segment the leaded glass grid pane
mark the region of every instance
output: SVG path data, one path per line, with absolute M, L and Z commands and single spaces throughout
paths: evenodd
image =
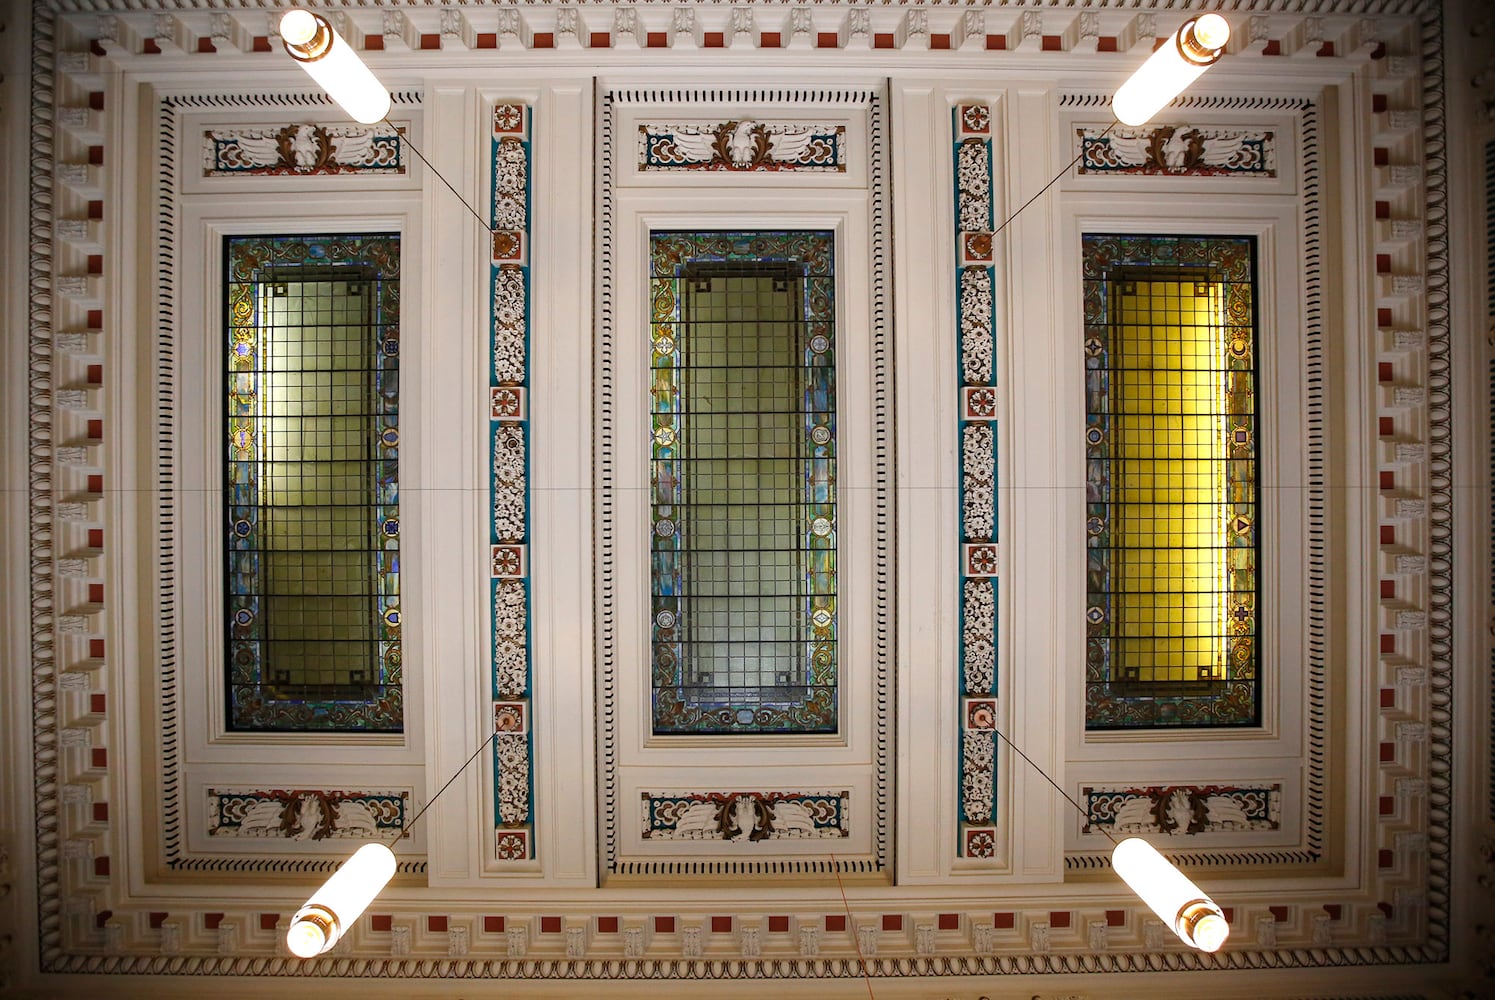
M 1102 728 L 1241 726 L 1259 723 L 1257 436 L 1253 238 L 1086 235 L 1083 241 L 1086 388 L 1087 542 L 1087 727 Z
M 653 730 L 658 733 L 828 733 L 836 730 L 836 500 L 833 234 L 826 232 L 659 232 L 651 235 L 651 625 Z
M 229 238 L 225 242 L 227 296 L 225 404 L 227 711 L 231 731 L 400 731 L 402 726 L 397 495 L 399 247 L 396 234 Z

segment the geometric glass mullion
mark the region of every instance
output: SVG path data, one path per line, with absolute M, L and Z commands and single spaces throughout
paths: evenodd
M 1086 721 L 1089 729 L 1258 725 L 1259 721 L 1258 544 L 1255 390 L 1254 242 L 1251 238 L 1087 235 L 1083 238 L 1085 330 L 1087 605 Z
M 651 546 L 651 715 L 655 734 L 743 734 L 834 732 L 837 724 L 834 307 L 833 234 L 820 232 L 658 232 L 651 234 L 650 320 Z
M 403 724 L 398 605 L 398 388 L 399 242 L 394 234 L 229 238 L 225 240 L 229 313 L 226 325 L 225 472 L 228 727 L 238 731 L 400 731 Z

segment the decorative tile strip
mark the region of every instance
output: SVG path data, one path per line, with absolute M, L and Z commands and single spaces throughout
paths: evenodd
M 400 790 L 353 791 L 303 790 L 211 789 L 207 790 L 209 835 L 216 838 L 266 838 L 298 841 L 332 839 L 383 839 L 404 827 L 410 793 Z
M 849 790 L 814 792 L 713 792 L 676 795 L 642 792 L 642 837 L 647 840 L 717 840 L 754 843 L 762 841 L 843 838 L 849 835 Z
M 960 604 L 961 728 L 959 773 L 961 834 L 957 849 L 963 858 L 995 857 L 995 765 L 997 582 L 997 370 L 993 320 L 994 258 L 992 184 L 991 114 L 986 104 L 965 104 L 954 108 L 954 174 L 956 217 L 957 310 L 961 519 Z
M 1165 125 L 1151 128 L 1116 127 L 1107 135 L 1100 126 L 1077 127 L 1076 132 L 1083 154 L 1078 167 L 1079 173 L 1138 174 L 1160 174 L 1172 176 L 1253 176 L 1272 178 L 1277 176 L 1276 143 L 1273 131 L 1255 128 L 1192 128 L 1186 125 Z
M 405 165 L 400 134 L 395 128 L 384 124 L 369 126 L 324 126 L 316 124 L 291 124 L 278 128 L 215 129 L 203 131 L 203 176 L 302 175 L 353 173 L 405 173 Z
M 492 203 L 490 373 L 490 518 L 491 628 L 495 741 L 495 856 L 501 861 L 529 861 L 534 855 L 531 797 L 533 758 L 529 591 L 529 426 L 527 404 L 528 370 L 531 115 L 524 104 L 502 103 L 495 107 L 492 122 Z
M 772 171 L 796 170 L 801 171 L 845 172 L 845 125 L 810 123 L 766 123 L 743 119 L 711 124 L 646 123 L 639 126 L 638 166 L 641 171 L 685 170 Z
M 1273 783 L 1257 786 L 1205 785 L 1128 787 L 1082 787 L 1087 814 L 1084 832 L 1135 833 L 1160 833 L 1183 835 L 1245 831 L 1276 830 L 1280 828 L 1282 797 L 1281 784 Z

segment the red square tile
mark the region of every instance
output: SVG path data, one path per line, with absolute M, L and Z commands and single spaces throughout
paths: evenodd
M 1331 920 L 1337 921 L 1341 919 L 1342 911 L 1342 906 L 1339 904 L 1325 904 L 1323 909 L 1329 916 Z
M 1379 745 L 1379 760 L 1383 763 L 1395 761 L 1396 747 L 1394 742 L 1381 742 Z
M 1379 307 L 1377 310 L 1377 326 L 1383 328 L 1391 328 L 1394 324 L 1393 311 L 1388 307 Z
M 930 35 L 930 50 L 949 50 L 951 47 L 951 36 L 948 34 L 941 34 L 938 33 Z
M 985 49 L 989 50 L 1006 50 L 1006 35 L 988 34 L 986 37 Z
M 891 33 L 874 33 L 873 44 L 873 49 L 891 49 L 895 47 L 895 36 Z
M 92 804 L 92 817 L 95 822 L 108 822 L 108 802 L 96 802 Z
M 364 37 L 364 50 L 382 51 L 384 48 L 384 39 L 382 34 L 371 34 Z
M 155 38 L 146 38 L 143 43 L 142 50 L 144 54 L 161 54 L 161 50 L 158 43 Z
M 105 656 L 105 640 L 101 639 L 89 639 L 89 654 L 90 658 L 101 659 Z
M 1384 546 L 1396 545 L 1396 534 L 1394 525 L 1381 525 L 1379 529 L 1379 536 L 1380 544 Z
M 781 47 L 781 34 L 777 32 L 762 32 L 760 35 L 760 47 L 765 48 L 777 48 Z
M 1377 254 L 1375 258 L 1377 274 L 1390 274 L 1392 270 L 1391 254 Z
M 835 32 L 819 32 L 817 35 L 817 48 L 839 48 L 839 35 Z
M 1263 48 L 1263 56 L 1276 56 L 1281 54 L 1280 40 L 1274 39 L 1270 39 Z
M 104 584 L 90 584 L 88 587 L 88 602 L 92 604 L 101 604 L 104 600 Z
M 675 917 L 671 916 L 656 916 L 654 919 L 654 930 L 656 934 L 671 934 L 675 932 Z
M 1015 923 L 1014 914 L 1010 912 L 996 912 L 993 918 L 993 927 L 999 929 L 1009 929 L 1013 928 Z
M 1391 437 L 1395 435 L 1395 422 L 1393 417 L 1382 416 L 1378 418 L 1378 435 L 1381 437 Z
M 1389 149 L 1382 147 L 1373 147 L 1373 163 L 1377 166 L 1385 166 L 1389 164 Z
M 562 929 L 562 919 L 558 916 L 541 916 L 541 933 L 560 933 Z
M 1125 926 L 1126 920 L 1126 912 L 1123 910 L 1106 910 L 1106 923 L 1108 927 L 1120 927 Z
M 1378 902 L 1377 907 L 1389 920 L 1394 913 L 1392 904 L 1385 902 Z
M 392 915 L 386 914 L 375 914 L 370 916 L 370 926 L 373 931 L 387 932 L 392 929 Z
M 439 34 L 431 33 L 422 33 L 419 39 L 419 46 L 420 50 L 440 50 L 440 38 Z
M 1374 217 L 1379 220 L 1389 219 L 1391 215 L 1391 207 L 1389 202 L 1377 200 L 1374 204 Z
M 270 931 L 275 931 L 280 916 L 276 913 L 261 913 L 259 916 L 259 926 L 261 930 Z
M 505 916 L 484 916 L 483 927 L 485 933 L 505 933 Z
M 1116 36 L 1100 36 L 1097 41 L 1097 51 L 1102 52 L 1114 52 L 1118 51 L 1118 42 Z
M 600 916 L 596 918 L 596 928 L 598 933 L 613 934 L 617 933 L 618 929 L 618 918 L 615 916 Z
M 712 933 L 730 933 L 732 929 L 732 917 L 728 916 L 713 916 L 711 919 L 711 929 Z
M 91 146 L 88 150 L 88 162 L 92 165 L 102 165 L 104 161 L 104 148 L 101 146 Z
M 86 423 L 86 433 L 89 440 L 101 440 L 103 437 L 103 423 L 102 419 L 89 419 Z
M 937 918 L 937 928 L 940 930 L 959 930 L 959 914 L 955 913 L 940 913 Z
M 589 45 L 593 48 L 611 48 L 611 37 L 610 32 L 603 32 L 591 32 L 589 38 Z
M 769 918 L 769 929 L 770 933 L 787 933 L 789 929 L 789 919 L 787 915 L 771 915 Z
M 1234 911 L 1233 907 L 1223 907 L 1222 912 L 1227 924 L 1234 924 Z
M 1393 815 L 1395 811 L 1395 800 L 1393 796 L 1380 796 L 1378 799 L 1378 814 L 1384 816 Z
M 1050 926 L 1054 928 L 1069 928 L 1071 921 L 1071 913 L 1068 911 L 1051 911 L 1049 915 Z
M 103 383 L 102 364 L 89 364 L 86 369 L 86 381 L 91 385 L 99 385 Z
M 445 933 L 448 929 L 448 918 L 445 916 L 429 915 L 427 918 L 427 930 L 431 933 Z
M 1062 40 L 1061 36 L 1053 35 L 1043 35 L 1042 40 L 1041 51 L 1062 51 Z
M 708 48 L 725 48 L 725 42 L 724 32 L 705 32 L 703 35 L 703 47 Z
M 91 751 L 91 767 L 98 769 L 103 769 L 107 768 L 107 750 L 104 748 L 93 748 Z
M 224 917 L 224 914 L 220 912 L 213 912 L 203 914 L 203 920 L 204 928 L 210 931 L 218 929 L 220 924 Z
M 1387 849 L 1380 849 L 1378 852 L 1378 867 L 1382 869 L 1388 869 L 1394 867 L 1395 860 L 1394 851 Z
M 105 910 L 98 913 L 95 918 L 96 927 L 102 929 L 105 925 L 108 919 L 112 917 L 112 911 Z
M 104 543 L 104 534 L 102 529 L 89 529 L 87 533 L 87 545 L 89 548 L 96 549 L 102 548 Z
M 1276 923 L 1285 923 L 1289 918 L 1288 906 L 1273 906 L 1268 908 Z
M 844 914 L 832 914 L 825 917 L 825 928 L 827 932 L 844 932 L 846 929 L 846 918 Z
M 86 316 L 86 325 L 89 330 L 101 330 L 103 323 L 103 314 L 102 310 L 88 310 Z
M 1336 50 L 1334 41 L 1326 41 L 1321 45 L 1316 54 L 1320 57 L 1334 57 Z
M 91 494 L 99 494 L 103 492 L 103 476 L 99 474 L 92 474 L 87 476 L 86 483 L 87 492 Z
M 105 714 L 106 710 L 106 696 L 101 693 L 94 693 L 89 695 L 89 711 L 93 714 Z
M 1387 633 L 1380 634 L 1380 644 L 1379 649 L 1382 654 L 1394 654 L 1396 651 L 1396 639 L 1395 635 Z
M 1380 470 L 1378 478 L 1379 484 L 1379 488 L 1384 491 L 1394 490 L 1396 487 L 1394 470 Z
M 89 109 L 101 111 L 105 108 L 105 93 L 102 91 L 90 91 L 88 98 Z
M 1394 381 L 1394 369 L 1392 363 L 1388 362 L 1378 362 L 1377 367 L 1377 375 L 1379 383 L 1388 383 Z
M 481 49 L 496 49 L 498 46 L 498 38 L 497 33 L 478 33 L 476 39 L 476 48 Z
M 148 924 L 151 929 L 160 929 L 168 915 L 168 912 L 156 911 L 148 913 Z
M 668 47 L 668 35 L 664 32 L 648 32 L 646 35 L 646 47 L 655 48 L 661 48 Z
M 1380 688 L 1380 707 L 1384 709 L 1394 708 L 1396 704 L 1396 692 L 1394 688 Z
M 901 914 L 884 914 L 881 919 L 881 929 L 885 932 L 896 932 L 902 930 L 903 919 Z
M 548 32 L 542 33 L 538 32 L 533 35 L 532 47 L 537 49 L 546 48 L 554 48 L 554 34 Z
M 252 52 L 270 52 L 272 49 L 268 36 L 254 36 L 252 44 Z

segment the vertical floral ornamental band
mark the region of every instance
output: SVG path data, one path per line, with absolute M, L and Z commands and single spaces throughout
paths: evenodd
M 994 255 L 992 177 L 992 116 L 988 105 L 969 103 L 954 108 L 954 188 L 956 244 L 960 480 L 959 491 L 961 540 L 959 607 L 960 649 L 960 836 L 957 852 L 963 858 L 993 859 L 996 851 L 996 649 L 998 594 L 997 501 L 997 364 L 994 325 Z
M 528 257 L 531 207 L 530 110 L 523 104 L 501 103 L 494 108 L 492 126 L 490 409 L 490 554 L 495 761 L 495 853 L 499 861 L 527 861 L 534 857 L 532 801 L 532 677 L 530 644 L 528 355 L 530 270 Z

